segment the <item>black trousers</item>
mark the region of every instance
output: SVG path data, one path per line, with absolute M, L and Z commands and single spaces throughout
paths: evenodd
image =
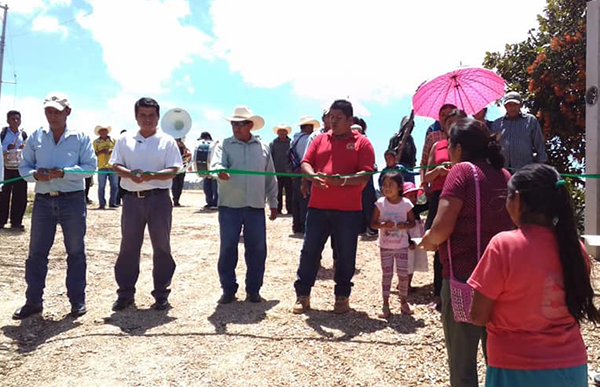
M 309 197 L 308 195 L 305 199 L 302 195 L 301 190 L 301 184 L 302 178 L 292 178 L 293 186 L 293 199 L 292 214 L 293 216 L 292 229 L 294 233 L 304 233 L 307 212 L 308 208 Z
M 441 295 L 442 283 L 442 270 L 443 268 L 440 259 L 439 251 L 436 251 L 434 257 L 434 296 L 438 297 Z M 426 220 L 425 229 L 430 229 L 437 213 L 440 195 L 442 191 L 435 191 L 428 200 L 428 207 L 429 205 L 428 215 Z
M 10 217 L 11 225 L 16 226 L 22 225 L 22 221 L 27 205 L 27 182 L 22 179 L 3 185 L 0 189 L 2 190 L 0 194 L 0 225 L 5 225 Z M 19 170 L 4 169 L 4 179 L 7 180 L 14 178 L 20 177 Z
M 287 213 L 291 214 L 292 212 L 293 190 L 292 177 L 278 177 L 278 207 L 277 209 L 280 214 L 283 208 L 283 192 L 285 189 L 285 205 Z
M 178 204 L 182 193 L 184 182 L 185 177 L 185 173 L 180 173 L 182 174 L 177 174 L 172 183 L 172 190 L 173 202 Z

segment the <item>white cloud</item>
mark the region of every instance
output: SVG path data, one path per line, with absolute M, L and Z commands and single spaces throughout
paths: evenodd
M 51 7 L 60 6 L 68 6 L 71 4 L 71 0 L 11 0 L 6 2 L 9 8 L 9 12 L 13 13 L 12 12 L 24 14 L 32 14 L 40 10 L 46 10 Z
M 183 19 L 190 15 L 189 4 L 184 0 L 86 0 L 93 7 L 93 15 L 78 18 L 79 25 L 90 31 L 93 37 L 102 47 L 104 60 L 111 76 L 120 83 L 124 92 L 142 94 L 142 93 L 157 94 L 168 91 L 168 82 L 173 71 L 185 63 L 189 63 L 196 57 L 211 58 L 211 51 L 208 47 L 211 39 L 197 28 L 184 24 Z
M 541 13 L 546 0 L 506 0 L 502 2 L 468 0 L 450 2 L 445 0 L 415 1 L 372 0 L 368 2 L 355 0 L 253 0 L 214 0 L 210 10 L 214 26 L 215 50 L 228 61 L 231 69 L 241 74 L 245 82 L 260 87 L 275 87 L 289 82 L 297 94 L 326 101 L 342 94 L 362 100 L 385 102 L 388 98 L 411 94 L 421 82 L 463 64 L 480 66 L 486 51 L 501 50 L 506 43 L 518 41 L 525 38 L 528 30 L 536 25 L 536 14 Z
M 44 16 L 39 16 L 33 20 L 32 27 L 32 31 L 40 32 L 53 33 L 60 33 L 65 37 L 68 33 L 66 27 L 60 25 L 58 20 L 54 17 L 48 16 L 42 15 Z

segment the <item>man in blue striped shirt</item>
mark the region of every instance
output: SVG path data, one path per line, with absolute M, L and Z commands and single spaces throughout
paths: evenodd
M 53 244 L 57 225 L 61 226 L 67 254 L 67 274 L 66 279 L 67 295 L 71 304 L 71 314 L 75 317 L 85 314 L 86 260 L 84 241 L 86 229 L 86 204 L 84 190 L 84 179 L 92 175 L 96 168 L 96 157 L 89 136 L 66 126 L 71 110 L 67 96 L 61 93 L 50 93 L 44 101 L 44 109 L 49 128 L 40 128 L 30 135 L 23 152 L 19 172 L 27 181 L 35 182 L 35 196 L 32 215 L 29 253 L 25 266 L 25 278 L 27 285 L 25 305 L 13 314 L 13 319 L 23 319 L 42 312 L 42 299 L 48 267 L 48 254 Z
M 504 106 L 506 109 L 506 115 L 494 121 L 490 130 L 493 133 L 499 134 L 501 143 L 506 161 L 504 166 L 512 172 L 532 163 L 543 163 L 547 161 L 547 157 L 544 138 L 538 121 L 535 116 L 521 112 L 522 102 L 522 98 L 520 94 L 516 92 L 508 92 L 504 98 Z

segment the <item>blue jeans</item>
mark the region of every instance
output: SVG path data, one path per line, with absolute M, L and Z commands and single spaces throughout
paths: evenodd
M 207 206 L 212 207 L 216 207 L 218 202 L 218 195 L 217 180 L 215 179 L 203 178 L 203 190 L 205 195 L 206 201 Z
M 294 284 L 297 296 L 309 296 L 320 266 L 321 254 L 328 237 L 331 235 L 335 259 L 335 271 L 334 275 L 335 287 L 334 292 L 336 296 L 349 296 L 353 285 L 351 281 L 355 271 L 355 266 L 358 235 L 362 219 L 362 211 L 344 211 L 309 208 L 307 214 L 303 246 L 301 251 L 299 267 L 297 271 L 297 279 Z
M 238 260 L 238 249 L 239 237 L 243 227 L 245 255 L 245 260 L 247 268 L 245 285 L 247 294 L 254 294 L 259 292 L 263 282 L 267 252 L 266 237 L 266 223 L 264 209 L 258 209 L 249 207 L 235 208 L 220 206 L 218 215 L 220 232 L 220 251 L 218 263 L 218 271 L 223 294 L 235 294 L 238 288 L 235 271 Z
M 118 189 L 118 177 L 116 173 L 101 173 L 103 172 L 113 171 L 113 168 L 102 168 L 98 174 L 98 191 L 99 205 L 102 207 L 106 206 L 105 193 L 106 181 L 109 180 L 110 189 L 109 206 L 113 207 L 116 206 L 116 202 Z
M 79 191 L 62 196 L 36 195 L 33 206 L 29 252 L 25 267 L 25 277 L 27 285 L 26 295 L 27 303 L 33 305 L 42 304 L 46 277 L 48 269 L 48 255 L 53 244 L 56 230 L 57 223 L 61 225 L 67 256 L 67 267 L 66 284 L 68 298 L 72 304 L 85 302 L 86 272 L 86 259 L 84 241 L 86 230 L 86 204 L 84 191 Z

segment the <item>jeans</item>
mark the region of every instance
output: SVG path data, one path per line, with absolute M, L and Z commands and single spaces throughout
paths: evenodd
M 122 236 L 119 254 L 114 268 L 116 281 L 118 285 L 117 293 L 119 298 L 133 299 L 135 292 L 135 287 L 139 274 L 140 254 L 144 239 L 144 232 L 147 224 L 153 251 L 153 268 L 152 272 L 154 288 L 152 294 L 155 299 L 166 299 L 170 293 L 169 287 L 176 267 L 175 262 L 171 254 L 170 237 L 172 218 L 172 203 L 167 189 L 146 198 L 138 198 L 134 195 L 128 194 L 124 195 L 121 220 L 121 226 Z
M 377 199 L 375 188 L 373 182 L 372 176 L 365 186 L 362 191 L 362 206 L 363 222 L 361 226 L 360 232 L 366 232 L 371 230 L 370 225 L 375 207 L 375 203 Z
M 218 195 L 217 180 L 215 179 L 203 178 L 203 189 L 205 196 L 206 201 L 206 205 L 210 207 L 216 207 L 218 202 Z
M 29 253 L 25 266 L 25 277 L 27 285 L 26 296 L 27 304 L 35 305 L 42 304 L 46 277 L 48 269 L 48 255 L 53 244 L 56 230 L 57 223 L 61 225 L 67 256 L 67 271 L 66 278 L 67 296 L 72 304 L 85 302 L 86 274 L 86 260 L 84 240 L 86 229 L 86 216 L 87 212 L 84 191 L 79 191 L 62 196 L 36 195 L 34 200 L 31 227 Z
M 181 196 L 183 189 L 185 177 L 185 173 L 181 173 L 176 175 L 172 182 L 172 191 L 173 201 L 175 204 L 179 204 L 179 200 Z
M 218 264 L 218 270 L 221 286 L 224 294 L 235 294 L 238 288 L 235 271 L 238 260 L 238 247 L 239 237 L 243 227 L 245 261 L 247 267 L 245 285 L 247 294 L 255 294 L 259 292 L 263 282 L 267 252 L 266 237 L 266 223 L 264 209 L 250 208 L 252 207 L 235 208 L 220 206 L 218 215 L 220 232 L 220 250 Z
M 321 254 L 328 237 L 331 235 L 335 261 L 335 268 L 334 277 L 335 285 L 334 292 L 336 296 L 349 296 L 353 285 L 351 281 L 355 271 L 357 243 L 362 215 L 362 211 L 344 211 L 309 208 L 307 213 L 306 226 L 303 246 L 301 252 L 299 266 L 297 273 L 297 279 L 294 284 L 297 296 L 309 296 L 320 266 Z
M 292 225 L 292 229 L 294 233 L 304 233 L 306 217 L 306 214 L 308 209 L 309 195 L 305 199 L 302 195 L 301 190 L 301 184 L 302 178 L 293 178 L 293 193 L 292 200 L 293 198 L 292 212 L 293 218 Z
M 27 205 L 27 182 L 21 179 L 4 185 L 0 188 L 0 227 L 6 224 L 10 216 L 11 225 L 16 226 L 22 225 L 22 221 Z M 4 169 L 4 179 L 7 180 L 14 178 L 20 177 L 19 170 Z
M 110 187 L 109 206 L 112 207 L 116 206 L 117 201 L 118 183 L 118 177 L 116 173 L 102 173 L 114 170 L 110 168 L 102 168 L 98 174 L 98 191 L 99 205 L 102 207 L 106 206 L 105 191 L 106 186 L 106 182 L 108 179 Z
M 292 178 L 290 177 L 281 176 L 277 178 L 278 188 L 278 204 L 277 209 L 279 213 L 282 213 L 283 206 L 283 202 L 284 190 L 285 192 L 285 206 L 287 214 L 292 214 L 293 190 Z

